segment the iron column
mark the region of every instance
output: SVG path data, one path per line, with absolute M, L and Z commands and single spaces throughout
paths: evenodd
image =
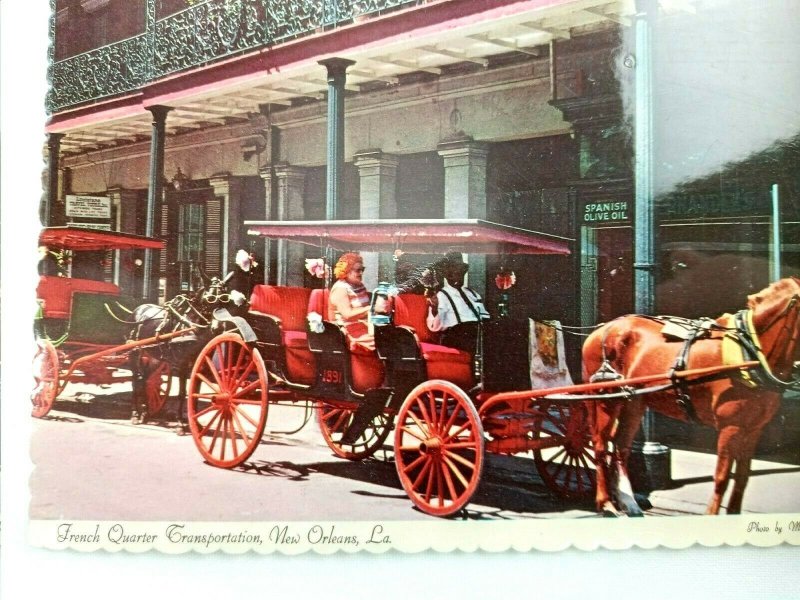
M 154 237 L 156 208 L 162 197 L 163 190 L 164 172 L 165 123 L 167 114 L 171 109 L 165 106 L 152 106 L 147 109 L 153 114 L 151 135 L 150 174 L 146 212 L 146 221 L 145 236 Z M 143 297 L 147 300 L 154 301 L 152 288 L 153 280 L 153 249 L 145 249 L 143 272 Z
M 330 58 L 318 62 L 327 68 L 328 93 L 327 104 L 328 113 L 327 124 L 327 178 L 326 201 L 326 220 L 335 220 L 340 217 L 339 200 L 342 185 L 344 161 L 344 98 L 346 75 L 346 69 L 356 63 L 351 60 L 340 58 Z
M 634 130 L 635 150 L 634 290 L 635 310 L 638 314 L 652 315 L 654 310 L 656 253 L 655 249 L 654 188 L 654 148 L 653 29 L 653 24 L 657 16 L 658 4 L 656 0 L 636 0 L 637 16 L 635 23 L 635 99 Z M 669 448 L 653 440 L 654 434 L 654 414 L 647 409 L 642 425 L 644 439 L 640 453 L 642 461 L 640 467 L 644 477 L 643 486 L 649 490 L 664 488 L 671 479 Z M 632 462 L 636 462 L 636 457 L 632 456 Z
M 58 178 L 59 164 L 60 142 L 64 135 L 60 133 L 50 133 L 47 140 L 48 152 L 47 181 L 47 191 L 41 206 L 40 220 L 42 225 L 46 227 L 52 225 L 52 208 L 57 202 L 59 177 Z

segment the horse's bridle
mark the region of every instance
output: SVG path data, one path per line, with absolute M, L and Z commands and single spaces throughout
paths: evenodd
M 793 348 L 798 342 L 798 333 L 797 320 L 800 315 L 800 294 L 796 293 L 789 298 L 785 307 L 762 331 L 762 335 L 767 332 L 778 323 L 783 322 L 782 329 L 769 356 L 765 355 L 761 347 L 759 339 L 752 322 L 753 309 L 740 310 L 735 316 L 735 322 L 739 342 L 746 353 L 759 362 L 762 372 L 755 374 L 760 384 L 783 390 L 795 387 L 800 384 L 800 378 L 796 379 L 783 380 L 774 374 L 769 364 L 769 359 L 777 348 L 784 353 Z M 779 346 L 777 342 L 784 331 L 787 336 L 786 342 Z M 794 320 L 786 318 L 792 310 L 794 314 Z

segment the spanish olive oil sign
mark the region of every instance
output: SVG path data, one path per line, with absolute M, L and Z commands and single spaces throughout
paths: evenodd
M 630 218 L 629 203 L 626 201 L 609 201 L 607 202 L 588 202 L 584 206 L 582 219 L 584 223 L 605 222 L 617 222 L 628 221 Z

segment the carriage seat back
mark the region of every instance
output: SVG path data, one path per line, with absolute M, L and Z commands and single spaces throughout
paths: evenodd
M 329 289 L 312 289 L 310 293 L 308 305 L 308 314 L 313 312 L 319 314 L 324 319 L 328 319 L 329 309 Z
M 117 297 L 121 292 L 118 286 L 112 283 L 86 279 L 41 275 L 37 287 L 37 298 L 44 301 L 43 316 L 47 318 L 68 319 L 72 312 L 73 293 L 77 292 L 112 295 Z
M 425 361 L 425 370 L 428 379 L 443 379 L 456 384 L 465 389 L 471 389 L 475 383 L 471 355 L 466 352 L 439 344 L 437 334 L 428 329 L 426 321 L 428 310 L 427 301 L 424 296 L 416 294 L 400 294 L 395 299 L 394 325 L 412 328 L 418 342 L 420 354 Z
M 283 374 L 292 382 L 308 385 L 314 382 L 316 375 L 316 360 L 308 348 L 306 316 L 311 290 L 302 287 L 288 286 L 256 285 L 253 290 L 250 300 L 250 309 L 279 319 L 281 336 L 280 342 L 283 347 L 282 366 L 287 371 Z
M 428 306 L 426 297 L 418 294 L 401 294 L 396 297 L 395 302 L 394 324 L 404 326 L 411 327 L 416 334 L 420 342 L 427 343 L 434 343 L 438 342 L 438 336 L 433 332 L 428 329 L 426 320 L 428 312 Z
M 301 287 L 289 286 L 255 285 L 250 300 L 250 309 L 277 317 L 281 322 L 283 329 L 287 331 L 305 331 L 307 327 L 306 322 L 307 309 L 311 290 Z

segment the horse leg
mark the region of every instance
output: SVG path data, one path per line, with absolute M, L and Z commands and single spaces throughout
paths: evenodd
M 179 387 L 177 400 L 178 404 L 177 411 L 176 410 L 178 424 L 176 428 L 178 435 L 185 435 L 187 428 L 186 408 L 187 390 L 187 385 L 189 366 L 185 364 L 181 364 L 178 368 Z
M 738 426 L 730 425 L 724 425 L 719 430 L 717 448 L 717 460 L 714 477 L 714 490 L 710 501 L 707 507 L 706 514 L 711 515 L 718 515 L 728 484 L 735 454 L 735 448 L 741 435 L 741 430 Z
M 611 516 L 620 515 L 611 499 L 610 489 L 616 487 L 615 476 L 616 469 L 611 469 L 615 459 L 608 447 L 614 433 L 614 429 L 621 406 L 618 402 L 595 402 L 592 435 L 593 444 L 596 462 L 596 495 L 595 499 L 597 512 Z
M 646 404 L 639 398 L 634 398 L 625 404 L 621 412 L 613 440 L 616 458 L 615 465 L 617 471 L 615 488 L 612 492 L 612 496 L 618 508 L 629 516 L 643 516 L 643 512 L 636 501 L 628 475 L 628 462 L 634 438 L 640 427 Z
M 131 416 L 131 424 L 141 424 L 143 421 L 144 408 L 142 399 L 145 398 L 145 385 L 144 368 L 142 362 L 142 354 L 139 350 L 130 353 L 129 359 L 132 376 Z
M 734 485 L 728 502 L 726 514 L 740 514 L 744 492 L 748 482 L 751 470 L 751 463 L 755 450 L 756 446 L 761 434 L 761 429 L 755 432 L 751 432 L 735 462 L 735 466 Z

